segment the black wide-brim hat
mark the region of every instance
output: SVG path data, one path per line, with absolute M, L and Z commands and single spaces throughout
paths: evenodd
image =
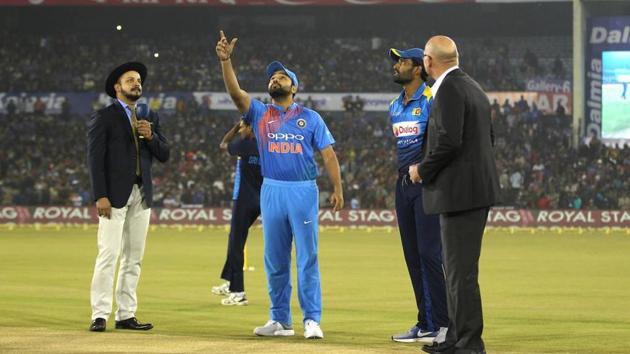
M 112 98 L 116 98 L 116 92 L 114 86 L 117 82 L 120 77 L 125 73 L 129 71 L 134 71 L 138 72 L 141 78 L 141 83 L 144 84 L 146 80 L 147 74 L 147 69 L 145 65 L 139 62 L 129 62 L 119 66 L 112 71 L 107 78 L 105 88 L 106 93 Z

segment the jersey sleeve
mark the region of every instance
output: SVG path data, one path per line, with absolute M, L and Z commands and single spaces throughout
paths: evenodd
M 393 123 L 393 119 L 394 119 L 393 115 L 392 115 L 394 111 L 397 98 L 395 98 L 391 100 L 388 108 L 388 116 L 391 123 Z
M 265 104 L 260 101 L 256 99 L 250 99 L 250 107 L 248 111 L 243 118 L 244 121 L 251 125 L 257 123 L 258 119 L 263 115 L 267 108 Z
M 424 111 L 428 113 L 430 110 L 432 106 L 433 102 L 433 98 L 431 97 L 427 97 L 425 103 Z
M 422 104 L 421 111 L 422 116 L 420 118 L 420 135 L 424 135 L 426 130 L 428 126 L 428 121 L 433 100 L 431 97 L 426 97 L 426 98 Z
M 428 115 L 434 100 L 433 94 L 431 88 L 427 85 L 424 90 L 422 95 L 424 96 L 424 107 L 422 107 L 424 113 L 425 111 L 428 119 Z
M 313 138 L 313 145 L 319 150 L 326 148 L 326 147 L 335 143 L 335 140 L 326 125 L 324 121 L 319 114 L 315 113 L 314 121 L 315 123 Z

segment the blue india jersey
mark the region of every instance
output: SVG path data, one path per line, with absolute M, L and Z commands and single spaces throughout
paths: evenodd
M 424 136 L 427 126 L 430 108 L 432 103 L 432 94 L 430 88 L 423 83 L 405 106 L 404 101 L 405 91 L 403 90 L 401 94 L 390 103 L 389 112 L 393 133 L 396 139 L 397 149 L 398 167 L 399 173 L 407 173 L 410 165 L 418 163 L 422 160 L 423 154 L 423 144 Z
M 297 181 L 314 180 L 318 175 L 318 169 L 314 159 L 314 152 L 321 150 L 335 143 L 334 139 L 320 115 L 316 112 L 294 103 L 285 112 L 282 107 L 272 104 L 265 104 L 258 100 L 252 98 L 249 110 L 243 119 L 252 126 L 257 140 L 260 159 L 261 170 L 263 177 L 286 181 Z

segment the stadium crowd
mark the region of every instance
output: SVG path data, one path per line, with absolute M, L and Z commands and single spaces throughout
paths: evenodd
M 522 101 L 514 103 L 493 103 L 493 109 L 500 179 L 506 205 L 541 209 L 552 208 L 598 209 L 630 208 L 629 147 L 606 147 L 594 138 L 576 150 L 570 147 L 571 118 L 562 111 L 547 116 Z M 109 57 L 133 57 L 148 63 L 151 91 L 223 91 L 224 87 L 209 35 L 192 34 L 143 37 L 140 43 L 129 40 L 125 32 L 98 34 L 100 41 L 93 41 L 94 33 L 48 35 L 22 34 L 18 42 L 6 29 L 0 32 L 0 92 L 93 92 L 102 90 L 103 74 L 111 65 Z M 89 181 L 85 166 L 85 117 L 71 117 L 68 105 L 62 107 L 60 115 L 46 115 L 42 104 L 36 102 L 32 113 L 25 113 L 10 103 L 6 115 L 0 115 L 0 202 L 4 205 L 91 205 Z M 283 60 L 298 72 L 301 92 L 396 92 L 400 87 L 391 81 L 391 62 L 386 53 L 390 46 L 404 48 L 421 45 L 404 38 L 300 37 L 300 47 L 291 46 L 292 40 L 272 41 L 269 35 L 246 31 L 240 39 L 235 64 L 242 87 L 251 91 L 263 91 L 266 85 L 264 66 L 282 52 Z M 172 157 L 167 165 L 154 167 L 156 205 L 173 206 L 190 205 L 229 206 L 235 160 L 218 149 L 218 143 L 237 118 L 234 114 L 219 112 L 183 100 L 178 103 L 174 114 L 162 117 L 165 132 L 172 142 Z M 337 141 L 335 150 L 339 156 L 348 206 L 354 208 L 392 208 L 396 175 L 394 143 L 386 113 L 363 112 L 363 102 L 349 96 L 344 103 L 347 112 L 324 115 Z M 486 91 L 523 91 L 526 78 L 569 79 L 571 60 L 562 56 L 571 51 L 569 37 L 475 38 L 460 38 L 461 66 L 481 83 Z M 328 179 L 322 178 L 320 183 L 322 205 L 328 196 Z M 73 62 L 73 71 L 66 70 L 68 62 Z M 264 46 L 254 45 L 264 37 Z
M 559 108 L 555 114 L 544 116 L 534 107 L 528 107 L 527 103 L 501 106 L 496 101 L 493 105 L 494 126 L 496 134 L 497 167 L 499 171 L 504 200 L 504 204 L 535 209 L 630 209 L 630 196 L 627 192 L 630 188 L 630 147 L 626 145 L 622 147 L 607 147 L 595 138 L 581 143 L 577 150 L 570 147 L 572 117 L 565 115 L 563 109 Z
M 109 58 L 134 58 L 148 64 L 152 91 L 224 91 L 224 85 L 213 51 L 213 39 L 206 35 L 193 34 L 177 35 L 173 34 L 156 37 L 128 38 L 126 33 L 44 35 L 22 34 L 17 41 L 11 32 L 1 31 L 0 36 L 0 92 L 81 92 L 102 90 L 103 75 L 112 65 Z M 301 37 L 276 40 L 267 34 L 252 34 L 239 38 L 238 55 L 234 61 L 242 87 L 250 91 L 263 91 L 267 83 L 262 73 L 269 62 L 278 59 L 278 53 L 282 53 L 282 60 L 300 74 L 301 92 L 395 92 L 400 88 L 391 81 L 392 64 L 387 54 L 390 47 L 404 48 L 424 46 L 404 38 Z M 478 38 L 458 38 L 463 67 L 482 84 L 486 91 L 500 91 L 523 90 L 527 78 L 565 79 L 572 60 L 565 54 L 570 52 L 570 37 L 538 37 L 504 38 L 499 37 L 494 39 Z M 68 63 L 73 63 L 72 70 L 67 70 Z
M 588 209 L 630 209 L 630 147 L 608 147 L 593 139 L 576 150 L 570 147 L 570 117 L 559 111 L 553 115 L 545 115 L 523 102 L 500 105 L 497 101 L 492 105 L 497 148 L 498 166 L 505 205 L 538 209 L 561 208 Z M 47 115 L 40 113 L 2 115 L 0 129 L 0 201 L 2 205 L 92 205 L 86 165 L 85 117 L 64 117 Z M 235 160 L 219 149 L 218 144 L 224 134 L 238 119 L 237 115 L 201 110 L 194 102 L 182 103 L 176 114 L 162 117 L 164 131 L 172 143 L 171 160 L 165 165 L 156 165 L 154 171 L 155 201 L 158 206 L 230 206 Z M 339 156 L 348 208 L 393 208 L 396 173 L 394 142 L 386 113 L 372 113 L 356 111 L 349 116 L 340 113 L 324 116 L 337 141 L 335 149 Z M 321 201 L 324 206 L 330 188 L 327 178 L 320 178 Z

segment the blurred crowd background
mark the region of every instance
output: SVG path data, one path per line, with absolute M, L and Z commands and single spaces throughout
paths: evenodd
M 145 92 L 224 91 L 223 81 L 214 52 L 218 27 L 239 38 L 233 59 L 242 88 L 251 91 L 265 91 L 267 83 L 263 68 L 273 59 L 281 59 L 299 75 L 301 93 L 380 93 L 389 100 L 395 98 L 401 87 L 392 82 L 392 63 L 388 55 L 388 48 L 422 47 L 432 31 L 427 24 L 438 7 L 425 5 L 412 8 L 431 10 L 414 17 L 404 5 L 386 9 L 391 24 L 376 21 L 378 10 L 356 10 L 366 24 L 348 23 L 321 10 L 290 15 L 285 9 L 259 14 L 228 11 L 227 16 L 211 15 L 208 28 L 189 12 L 192 19 L 175 32 L 171 22 L 158 29 L 130 24 L 131 12 L 122 17 L 108 10 L 99 15 L 92 9 L 81 10 L 84 16 L 62 29 L 53 26 L 63 21 L 65 10 L 54 10 L 44 22 L 37 10 L 12 10 L 0 15 L 0 93 L 43 92 L 102 92 L 106 74 L 117 64 L 131 60 L 142 60 L 150 68 Z M 572 117 L 562 105 L 551 111 L 543 111 L 525 101 L 492 102 L 498 166 L 505 205 L 537 209 L 630 209 L 630 146 L 606 146 L 593 137 L 572 144 Z M 6 103 L 0 117 L 0 205 L 93 205 L 86 165 L 86 123 L 90 116 L 72 114 L 67 104 L 56 114 L 47 113 L 45 102 L 36 102 L 28 113 L 19 101 Z M 549 4 L 535 21 L 521 19 L 519 13 L 536 10 L 518 7 L 493 8 L 489 13 L 449 8 L 453 16 L 495 20 L 495 27 L 452 28 L 462 56 L 460 66 L 480 83 L 487 92 L 527 92 L 527 80 L 571 81 L 572 69 L 570 17 L 562 13 L 565 5 Z M 236 112 L 207 109 L 193 100 L 179 99 L 173 112 L 161 113 L 163 133 L 171 140 L 171 161 L 154 169 L 156 206 L 230 206 L 235 160 L 217 147 L 223 135 L 239 118 Z M 348 100 L 342 112 L 321 112 L 337 142 L 335 149 L 339 158 L 348 208 L 393 208 L 396 176 L 395 142 L 386 112 L 365 111 L 361 101 Z M 322 206 L 326 200 L 330 186 L 326 177 L 319 177 Z M 93 110 L 102 107 L 103 102 L 91 102 Z M 113 29 L 116 23 L 124 23 L 122 31 Z M 543 29 L 536 24 L 548 23 Z
M 505 205 L 538 209 L 563 208 L 588 209 L 629 209 L 630 203 L 627 192 L 630 188 L 630 147 L 609 147 L 594 139 L 576 149 L 570 146 L 570 117 L 565 115 L 544 115 L 511 104 L 492 108 L 496 136 L 498 167 Z M 58 116 L 30 113 L 8 115 L 0 128 L 0 202 L 4 205 L 92 205 L 86 164 L 85 118 L 73 116 L 63 120 Z M 236 160 L 218 149 L 218 145 L 223 135 L 239 118 L 233 113 L 202 113 L 194 107 L 187 107 L 186 112 L 164 117 L 163 130 L 170 140 L 172 148 L 171 160 L 165 165 L 157 164 L 155 172 L 155 199 L 158 206 L 202 205 L 207 206 L 229 206 Z M 394 150 L 395 143 L 387 115 L 359 111 L 348 114 L 325 114 L 324 118 L 337 141 L 335 148 L 340 162 L 348 208 L 393 208 L 394 198 L 393 190 L 397 175 Z M 319 181 L 323 206 L 330 190 L 327 178 L 322 177 Z

